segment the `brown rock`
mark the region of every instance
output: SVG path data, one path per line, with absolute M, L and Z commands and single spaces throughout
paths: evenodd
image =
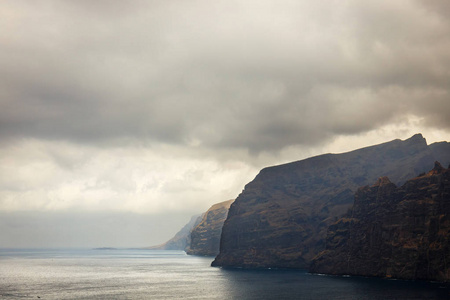
M 381 184 L 361 188 L 357 191 L 353 208 L 348 214 L 329 227 L 326 242 L 326 250 L 315 257 L 311 265 L 310 271 L 314 273 L 321 273 L 341 275 L 345 274 L 406 279 L 414 279 L 450 282 L 450 170 L 444 168 L 436 161 L 434 169 L 426 174 L 408 181 L 401 187 L 397 187 L 393 184 L 385 181 Z
M 191 232 L 191 240 L 190 247 L 186 250 L 187 254 L 193 255 L 212 256 L 216 256 L 219 252 L 220 240 L 223 224 L 227 216 L 229 208 L 234 199 L 213 205 L 204 215 L 201 221 Z

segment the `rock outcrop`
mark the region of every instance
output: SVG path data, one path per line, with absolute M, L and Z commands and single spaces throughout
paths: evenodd
M 341 275 L 345 274 L 417 280 L 445 281 L 450 283 L 450 170 L 444 168 L 436 162 L 434 169 L 428 173 L 408 181 L 399 188 L 386 177 L 382 178 L 374 185 L 361 188 L 356 192 L 353 208 L 345 216 L 329 227 L 326 243 L 326 249 L 315 258 L 311 265 L 310 272 Z
M 203 216 L 201 221 L 191 232 L 191 238 L 190 247 L 186 250 L 187 254 L 207 256 L 216 256 L 219 252 L 220 240 L 223 224 L 227 216 L 229 208 L 234 199 L 213 205 Z
M 187 251 L 190 246 L 191 242 L 191 232 L 202 220 L 204 214 L 192 216 L 191 219 L 180 231 L 176 233 L 174 237 L 167 241 L 166 243 L 159 245 L 145 248 L 145 249 L 156 250 L 180 250 Z
M 353 205 L 354 193 L 358 187 L 372 183 L 380 176 L 389 176 L 396 184 L 400 184 L 413 177 L 432 168 L 434 161 L 440 159 L 435 155 L 440 151 L 432 152 L 422 135 L 418 134 L 405 141 L 398 140 L 341 154 L 327 154 L 287 164 L 263 169 L 252 182 L 246 185 L 244 190 L 231 206 L 222 231 L 220 251 L 212 265 L 218 266 L 258 268 L 276 267 L 285 268 L 307 268 L 313 257 L 325 248 L 325 239 L 328 227 L 346 212 Z

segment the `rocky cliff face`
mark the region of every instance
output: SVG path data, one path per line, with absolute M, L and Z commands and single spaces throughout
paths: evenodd
M 165 243 L 157 246 L 148 247 L 145 249 L 158 250 L 181 250 L 186 251 L 190 247 L 191 241 L 191 232 L 202 220 L 204 214 L 199 214 L 201 215 L 196 215 L 192 217 L 190 221 L 172 238 Z
M 219 252 L 220 240 L 223 224 L 227 216 L 230 205 L 235 200 L 229 200 L 214 205 L 205 213 L 200 223 L 192 230 L 190 246 L 187 251 L 187 253 L 193 255 L 212 256 L 216 256 Z
M 437 162 L 434 169 L 429 173 L 406 182 L 402 187 L 398 187 L 386 177 L 380 179 L 375 185 L 361 188 L 357 191 L 353 208 L 346 216 L 330 226 L 326 241 L 326 250 L 322 252 L 313 260 L 310 271 L 315 273 L 342 274 L 408 279 L 414 279 L 450 282 L 450 170 L 444 168 Z
M 380 176 L 389 176 L 395 183 L 399 184 L 431 168 L 437 158 L 422 136 L 418 134 L 405 141 L 398 140 L 342 154 L 327 154 L 283 165 L 263 169 L 252 182 L 246 185 L 245 189 L 231 206 L 222 231 L 220 252 L 212 266 L 223 266 L 256 268 L 263 267 L 307 268 L 312 258 L 324 249 L 326 233 L 329 226 L 346 212 L 353 205 L 353 196 L 358 187 L 372 183 Z
M 223 224 L 227 216 L 230 205 L 235 200 L 228 200 L 214 205 L 206 212 L 200 215 L 193 216 L 188 224 L 187 224 L 172 238 L 165 243 L 161 245 L 146 248 L 146 249 L 159 250 L 183 250 L 191 255 L 214 256 L 219 253 L 220 240 Z

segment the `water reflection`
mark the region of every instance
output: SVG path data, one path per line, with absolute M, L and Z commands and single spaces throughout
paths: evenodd
M 436 283 L 417 282 L 371 278 L 352 277 L 325 276 L 308 274 L 306 271 L 286 270 L 253 270 L 231 269 L 221 269 L 221 274 L 226 280 L 224 283 L 231 293 L 230 298 L 235 299 L 359 299 L 365 299 L 369 300 L 376 299 L 450 299 L 450 287 L 447 285 Z
M 36 299 L 38 295 L 43 299 L 210 299 L 358 299 L 450 299 L 450 288 L 439 284 L 351 277 L 347 278 L 341 277 L 311 275 L 304 271 L 288 270 L 259 270 L 225 269 L 209 267 L 213 258 L 187 256 L 183 251 L 154 251 L 132 250 L 103 251 L 83 250 L 48 250 L 44 251 L 26 250 L 0 250 L 0 299 Z

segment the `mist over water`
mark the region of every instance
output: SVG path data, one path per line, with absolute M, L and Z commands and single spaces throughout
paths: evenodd
M 449 299 L 450 287 L 437 283 L 428 283 L 349 277 L 322 276 L 309 274 L 304 271 L 282 270 L 251 270 L 210 268 L 212 258 L 188 256 L 182 251 L 129 250 L 113 250 L 59 249 L 51 250 L 3 249 L 0 253 L 0 299 L 7 299 L 90 299 L 370 299 Z

